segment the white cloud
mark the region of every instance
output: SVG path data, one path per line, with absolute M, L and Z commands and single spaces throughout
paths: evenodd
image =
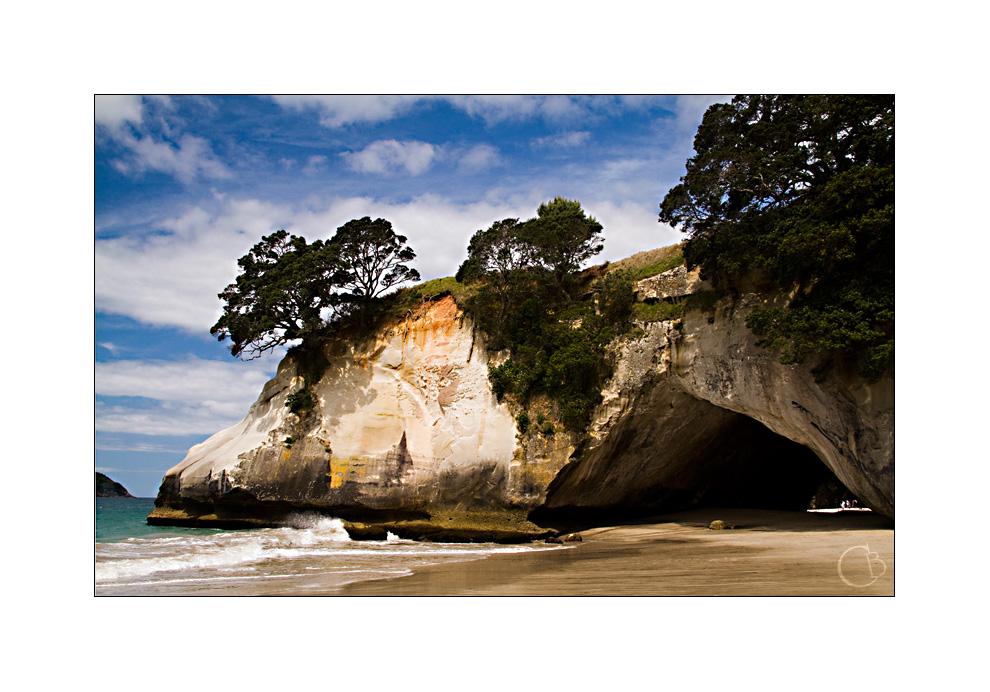
M 196 334 L 205 334 L 222 313 L 222 305 L 216 294 L 235 279 L 238 271 L 236 261 L 264 236 L 282 228 L 311 240 L 326 239 L 347 221 L 365 216 L 388 218 L 398 234 L 406 235 L 418 256 L 413 263 L 425 279 L 452 275 L 463 260 L 471 234 L 501 218 L 531 216 L 542 199 L 537 194 L 519 195 L 507 200 L 499 194 L 473 204 L 457 204 L 433 193 L 402 203 L 384 203 L 369 197 L 338 198 L 306 207 L 292 207 L 253 200 L 229 200 L 213 213 L 197 207 L 155 225 L 171 232 L 140 238 L 131 236 L 96 240 L 95 295 L 97 311 L 124 315 L 148 325 L 181 328 Z
M 169 232 L 145 237 L 127 236 L 97 240 L 95 247 L 95 304 L 98 311 L 124 315 L 148 325 L 179 327 L 202 335 L 221 315 L 221 304 L 216 295 L 237 277 L 237 260 L 265 235 L 288 225 L 294 213 L 288 207 L 252 200 L 233 200 L 225 203 L 220 212 L 212 214 L 196 206 L 177 217 L 158 222 L 155 227 Z
M 181 182 L 189 184 L 198 178 L 221 179 L 232 177 L 229 168 L 216 157 L 209 142 L 200 136 L 175 132 L 173 124 L 160 112 L 157 117 L 145 118 L 144 101 L 157 104 L 162 112 L 174 109 L 171 99 L 166 96 L 154 96 L 110 95 L 95 97 L 95 123 L 106 127 L 105 133 L 111 140 L 125 149 L 126 153 L 111 162 L 119 172 L 129 176 L 138 176 L 148 171 L 159 171 L 175 177 Z M 151 124 L 158 126 L 171 142 L 151 132 Z M 127 122 L 131 127 L 124 127 Z
M 530 95 L 484 96 L 466 96 L 446 97 L 450 104 L 464 111 L 472 117 L 480 117 L 489 125 L 505 121 L 541 118 L 554 122 L 578 119 L 588 114 L 588 108 L 570 97 L 559 95 L 544 96 Z
M 604 251 L 591 262 L 617 261 L 641 251 L 676 244 L 684 240 L 683 235 L 666 225 L 658 222 L 658 211 L 655 206 L 626 201 L 617 203 L 609 200 L 582 200 L 582 206 L 587 214 L 596 218 L 603 225 Z
M 471 235 L 503 217 L 532 218 L 539 204 L 565 191 L 534 189 L 525 192 L 494 189 L 483 199 L 472 203 L 456 203 L 438 194 L 421 195 L 406 202 L 385 202 L 369 197 L 338 198 L 283 206 L 257 200 L 226 200 L 213 212 L 197 207 L 154 225 L 170 233 L 152 235 L 142 238 L 130 236 L 96 240 L 95 302 L 97 311 L 124 315 L 149 326 L 178 327 L 204 337 L 223 311 L 217 294 L 237 277 L 236 261 L 264 236 L 280 228 L 313 241 L 331 237 L 337 228 L 352 219 L 366 216 L 388 218 L 396 232 L 406 236 L 417 257 L 412 263 L 425 280 L 454 274 L 465 257 Z M 656 203 L 662 194 L 658 190 L 650 204 L 620 200 L 613 192 L 625 183 L 608 179 L 612 171 L 617 176 L 623 167 L 640 168 L 645 162 L 616 162 L 604 170 L 605 194 L 577 196 L 586 210 L 604 224 L 606 259 L 617 259 L 642 250 L 679 242 L 679 235 L 657 223 Z
M 318 172 L 324 168 L 327 158 L 325 155 L 316 155 L 308 157 L 306 166 L 302 169 L 302 173 L 308 175 L 312 175 Z
M 136 125 L 142 122 L 142 100 L 140 96 L 132 95 L 96 95 L 95 100 L 95 123 L 105 126 L 115 131 L 119 129 L 128 121 Z
M 96 413 L 96 429 L 102 432 L 120 432 L 155 435 L 211 434 L 242 419 L 273 373 L 276 363 L 284 352 L 249 362 L 231 361 L 227 362 L 190 358 L 183 361 L 129 360 L 98 362 L 95 366 L 95 392 L 98 396 L 115 397 L 139 397 L 148 401 L 131 404 L 113 404 L 97 400 Z
M 355 123 L 370 122 L 385 122 L 409 110 L 423 97 L 413 96 L 360 95 L 349 96 L 333 95 L 320 96 L 306 95 L 299 96 L 290 95 L 272 96 L 274 101 L 283 107 L 295 110 L 316 109 L 320 114 L 320 124 L 326 127 L 335 128 Z
M 487 144 L 480 144 L 475 146 L 468 151 L 461 157 L 458 166 L 464 169 L 474 171 L 478 171 L 488 169 L 500 165 L 502 161 L 498 148 Z
M 469 95 L 447 96 L 320 95 L 285 95 L 271 97 L 282 107 L 297 110 L 315 109 L 319 114 L 321 125 L 330 128 L 338 128 L 357 123 L 381 123 L 406 114 L 422 101 L 444 101 L 473 117 L 481 118 L 490 125 L 505 121 L 541 118 L 551 122 L 563 122 L 581 119 L 593 114 L 593 109 L 603 107 L 611 110 L 626 103 L 620 100 L 618 105 L 613 98 L 589 98 L 560 95 Z M 629 104 L 637 109 L 641 103 L 634 101 Z
M 97 395 L 141 397 L 163 401 L 208 400 L 216 397 L 220 391 L 234 399 L 256 396 L 268 378 L 265 371 L 272 369 L 270 361 L 252 361 L 250 365 L 235 360 L 225 361 L 208 360 L 191 357 L 183 361 L 144 360 L 119 360 L 95 363 L 95 391 Z
M 214 402 L 190 403 L 179 403 L 169 402 L 153 409 L 143 409 L 120 406 L 110 406 L 98 401 L 96 408 L 95 429 L 101 432 L 112 433 L 124 433 L 148 435 L 180 435 L 211 434 L 231 426 L 246 414 L 250 405 L 244 406 L 238 415 L 230 415 L 232 407 L 226 401 L 219 411 L 214 408 Z
M 545 137 L 539 138 L 533 141 L 533 147 L 538 148 L 552 147 L 555 148 L 570 148 L 580 146 L 586 144 L 590 138 L 590 132 L 586 131 L 569 131 Z
M 487 228 L 496 220 L 511 217 L 525 218 L 533 215 L 538 204 L 534 199 L 518 204 L 496 201 L 484 201 L 467 204 L 456 204 L 439 195 L 428 194 L 413 199 L 407 204 L 391 205 L 382 209 L 383 215 L 391 221 L 398 232 L 408 237 L 410 246 L 417 252 L 417 258 L 413 264 L 420 272 L 424 280 L 453 275 L 466 256 L 469 240 L 475 231 Z
M 127 175 L 138 175 L 148 170 L 157 171 L 172 175 L 185 184 L 193 183 L 197 178 L 222 179 L 232 177 L 229 169 L 213 153 L 209 143 L 203 138 L 187 134 L 181 135 L 175 145 L 163 140 L 157 140 L 148 134 L 139 138 L 127 133 L 118 140 L 129 149 L 132 155 L 114 161 L 115 168 Z
M 678 95 L 675 101 L 674 111 L 676 115 L 677 128 L 681 133 L 688 132 L 693 140 L 694 133 L 706 110 L 715 103 L 726 103 L 731 101 L 733 95 Z
M 345 152 L 341 154 L 352 170 L 364 173 L 391 173 L 400 168 L 404 168 L 412 175 L 419 175 L 429 169 L 438 153 L 438 149 L 431 144 L 418 141 L 379 140 L 368 145 L 365 149 L 355 152 Z

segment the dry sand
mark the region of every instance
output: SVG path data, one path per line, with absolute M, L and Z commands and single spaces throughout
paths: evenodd
M 334 593 L 346 596 L 894 596 L 894 529 L 891 521 L 870 512 L 823 513 L 706 509 L 668 515 L 646 523 L 581 531 L 582 541 L 562 550 L 493 556 L 483 560 L 419 568 L 411 577 L 356 583 Z M 713 531 L 706 527 L 718 518 L 736 526 L 733 530 Z

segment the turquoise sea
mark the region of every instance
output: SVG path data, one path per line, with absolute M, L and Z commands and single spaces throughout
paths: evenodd
M 145 520 L 155 505 L 152 498 L 96 498 L 95 575 L 96 596 L 231 595 L 332 595 L 351 582 L 375 579 L 395 579 L 411 574 L 414 568 L 441 563 L 483 559 L 492 554 L 567 549 L 544 544 L 509 545 L 432 543 L 403 540 L 390 535 L 387 541 L 352 541 L 338 518 L 302 514 L 290 517 L 285 527 L 265 529 L 226 530 L 151 526 Z

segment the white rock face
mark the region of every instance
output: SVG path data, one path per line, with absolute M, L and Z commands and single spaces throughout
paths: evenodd
M 790 451 L 781 437 L 810 449 L 865 504 L 893 517 L 893 380 L 870 385 L 835 366 L 818 382 L 813 364 L 782 366 L 778 353 L 757 347 L 744 319 L 763 299 L 751 293 L 735 301 L 723 299 L 712 312 L 691 311 L 681 321 L 644 324 L 640 336 L 620 338 L 612 345 L 615 369 L 585 434 L 532 435 L 521 445 L 513 413 L 492 395 L 488 381 L 489 356 L 481 336 L 450 297 L 430 302 L 361 343 L 341 339 L 326 346 L 319 379 L 310 390 L 315 400 L 312 410 L 298 415 L 285 406 L 289 396 L 304 389 L 307 364 L 288 356 L 243 421 L 192 448 L 186 458 L 166 474 L 159 496 L 159 518 L 205 515 L 215 506 L 263 502 L 294 507 L 434 512 L 441 508 L 472 511 L 590 509 L 683 506 L 699 499 L 734 469 L 747 469 L 763 455 L 783 457 L 782 475 L 787 475 Z
M 661 300 L 669 298 L 681 298 L 704 288 L 709 288 L 708 284 L 700 279 L 700 271 L 696 269 L 689 272 L 683 264 L 672 269 L 657 275 L 640 280 L 635 285 L 635 293 L 637 301 L 656 300 Z
M 819 381 L 815 374 L 819 362 L 809 362 L 800 366 L 780 364 L 777 351 L 755 347 L 757 339 L 745 325 L 746 316 L 755 308 L 766 305 L 766 299 L 749 293 L 734 303 L 726 298 L 718 304 L 712 323 L 707 315 L 697 312 L 686 315 L 682 338 L 673 342 L 671 372 L 688 394 L 759 421 L 773 431 L 814 451 L 842 482 L 866 504 L 893 517 L 894 497 L 894 382 L 890 376 L 870 385 L 854 372 L 843 370 L 840 363 L 827 370 Z
M 407 507 L 439 502 L 463 503 L 525 499 L 513 489 L 524 485 L 533 464 L 522 464 L 515 420 L 506 405 L 497 403 L 488 384 L 488 358 L 479 334 L 450 297 L 429 304 L 362 344 L 340 341 L 327 345 L 325 372 L 311 391 L 317 403 L 311 415 L 297 416 L 285 404 L 289 395 L 305 387 L 300 365 L 292 357 L 285 359 L 243 421 L 192 448 L 186 458 L 166 474 L 163 491 L 172 505 L 188 500 L 211 502 L 237 488 L 250 493 L 254 498 L 326 506 Z M 551 477 L 556 470 L 539 469 Z
M 678 329 L 673 322 L 645 323 L 642 335 L 615 343 L 615 372 L 588 428 L 589 440 L 579 460 L 566 470 L 547 500 L 549 508 L 614 507 L 632 500 L 660 507 L 697 501 L 724 470 L 758 461 L 765 443 L 767 453 L 782 454 L 776 441 L 748 422 L 753 419 L 776 434 L 810 449 L 862 502 L 892 518 L 894 510 L 894 412 L 893 379 L 887 378 L 873 385 L 836 365 L 818 381 L 814 362 L 799 366 L 780 364 L 778 352 L 760 348 L 744 320 L 754 307 L 765 304 L 764 299 L 749 293 L 736 301 L 722 299 L 712 312 L 688 312 Z

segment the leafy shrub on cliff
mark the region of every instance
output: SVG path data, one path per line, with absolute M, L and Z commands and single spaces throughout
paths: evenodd
M 627 271 L 621 270 L 607 273 L 599 283 L 600 288 L 599 297 L 599 311 L 608 324 L 615 326 L 621 332 L 630 319 L 635 301 L 635 295 L 633 289 L 633 279 L 631 273 Z
M 498 366 L 489 366 L 489 381 L 498 399 L 509 395 L 523 406 L 534 396 L 545 395 L 555 402 L 560 421 L 570 428 L 582 427 L 600 398 L 601 383 L 609 372 L 604 349 L 615 333 L 613 325 L 626 325 L 634 299 L 628 274 L 603 279 L 601 290 L 601 314 L 596 314 L 594 304 L 586 292 L 598 276 L 587 276 L 578 271 L 581 262 L 600 251 L 601 225 L 584 213 L 578 202 L 558 198 L 540 207 L 537 217 L 521 223 L 516 219 L 504 219 L 473 235 L 467 257 L 458 272 L 458 279 L 477 288 L 467 305 L 493 350 L 509 349 L 510 358 Z M 552 424 L 544 424 L 542 429 L 553 430 Z
M 303 389 L 288 396 L 285 405 L 292 413 L 299 414 L 312 409 L 314 402 L 311 394 L 307 389 Z
M 685 311 L 686 302 L 676 303 L 672 303 L 664 301 L 659 301 L 651 303 L 635 303 L 630 317 L 637 322 L 656 322 L 676 319 L 682 316 Z
M 591 411 L 600 400 L 600 389 L 610 370 L 605 357 L 605 348 L 616 334 L 604 316 L 595 314 L 590 303 L 576 301 L 559 307 L 558 311 L 542 315 L 538 321 L 512 321 L 513 328 L 506 332 L 511 357 L 500 365 L 489 367 L 489 378 L 493 391 L 499 399 L 509 395 L 524 405 L 533 396 L 546 395 L 557 404 L 559 420 L 568 428 L 580 428 L 585 424 Z M 523 313 L 533 315 L 532 310 Z
M 530 424 L 530 419 L 526 411 L 522 411 L 516 418 L 516 419 L 520 433 L 524 434 L 528 431 Z
M 690 236 L 683 250 L 689 267 L 701 266 L 702 275 L 720 290 L 732 290 L 741 280 L 758 273 L 796 296 L 787 308 L 756 309 L 747 322 L 766 347 L 782 349 L 783 362 L 799 362 L 810 353 L 838 353 L 859 360 L 863 374 L 874 380 L 893 367 L 894 282 L 894 97 L 881 95 L 755 96 L 738 96 L 729 104 L 716 104 L 707 111 L 694 140 L 696 155 L 687 161 L 686 173 L 661 201 L 660 220 L 679 227 Z

